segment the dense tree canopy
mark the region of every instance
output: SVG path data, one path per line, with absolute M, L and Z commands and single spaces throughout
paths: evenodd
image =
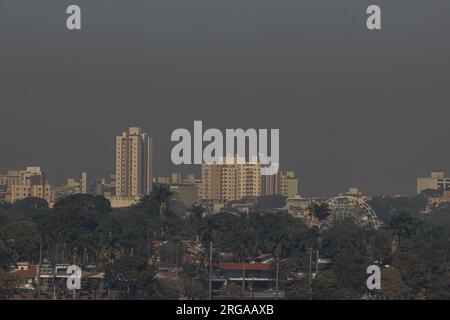
M 272 213 L 260 211 L 248 214 L 220 213 L 208 216 L 201 207 L 193 207 L 189 216 L 179 215 L 170 210 L 170 192 L 157 188 L 136 206 L 122 209 L 112 209 L 105 198 L 86 195 L 74 195 L 59 200 L 51 210 L 42 199 L 30 198 L 18 202 L 11 206 L 0 206 L 0 268 L 4 274 L 12 263 L 23 261 L 38 263 L 40 248 L 44 258 L 52 263 L 75 263 L 83 266 L 92 264 L 105 273 L 108 290 L 118 292 L 123 298 L 176 298 L 181 294 L 190 299 L 206 298 L 208 290 L 208 277 L 209 245 L 212 244 L 212 257 L 214 264 L 222 259 L 220 253 L 231 253 L 237 263 L 262 253 L 273 253 L 276 258 L 273 269 L 274 277 L 277 271 L 280 289 L 291 299 L 361 299 L 368 294 L 365 284 L 367 265 L 378 264 L 382 267 L 382 290 L 369 293 L 372 298 L 387 299 L 450 299 L 450 234 L 445 223 L 435 224 L 433 214 L 425 216 L 419 212 L 423 209 L 423 196 L 408 198 L 374 197 L 371 204 L 379 216 L 383 217 L 383 227 L 377 231 L 360 228 L 351 221 L 341 220 L 328 230 L 321 230 L 285 213 Z M 154 256 L 158 261 L 181 268 L 180 281 L 181 289 L 155 278 Z M 185 241 L 197 242 L 204 251 L 195 261 L 187 262 L 182 259 L 186 251 Z M 318 266 L 319 273 L 309 282 L 310 257 L 313 271 L 317 267 L 314 252 L 318 252 L 330 263 Z M 240 289 L 230 286 L 222 291 L 223 297 L 240 296 Z M 326 207 L 316 207 L 317 218 L 326 218 Z M 438 214 L 450 216 L 450 211 L 441 210 Z M 158 241 L 167 243 L 163 249 L 157 246 Z

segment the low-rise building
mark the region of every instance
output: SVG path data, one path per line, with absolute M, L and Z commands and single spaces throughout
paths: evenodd
M 55 197 L 53 186 L 46 184 L 39 184 L 37 185 L 12 185 L 8 187 L 6 195 L 6 201 L 12 203 L 30 197 L 35 197 L 44 199 L 48 202 L 50 206 L 54 203 Z
M 44 198 L 52 207 L 55 199 L 54 187 L 47 182 L 46 175 L 42 172 L 40 167 L 27 167 L 26 170 L 10 170 L 4 179 L 6 186 L 6 190 L 5 201 L 12 203 L 30 197 Z
M 113 208 L 123 208 L 132 206 L 138 204 L 141 198 L 139 197 L 121 197 L 113 196 L 111 197 L 105 197 L 110 201 L 112 209 Z
M 287 209 L 287 212 L 293 216 L 306 219 L 309 217 L 309 208 L 313 202 L 314 201 L 310 198 L 303 198 L 299 196 L 294 196 L 296 197 L 291 197 L 286 199 L 286 205 L 285 209 Z
M 435 197 L 428 197 L 427 202 L 427 204 L 425 212 L 428 213 L 432 211 L 435 208 L 442 206 L 442 205 L 450 203 L 450 190 L 446 190 L 444 191 L 443 191 L 441 196 Z
M 18 262 L 17 264 L 11 267 L 11 274 L 17 278 L 16 287 L 19 289 L 34 290 L 35 288 L 37 276 L 37 267 L 32 264 L 28 262 Z
M 213 280 L 216 291 L 220 290 L 224 286 L 231 282 L 241 286 L 244 280 L 244 272 L 245 274 L 245 283 L 246 291 L 253 292 L 264 292 L 269 293 L 275 288 L 275 279 L 273 275 L 272 264 L 270 263 L 219 263 L 214 266 L 214 273 Z
M 78 180 L 74 178 L 68 178 L 65 184 L 61 187 L 55 188 L 56 192 L 56 198 L 65 197 L 63 196 L 78 194 L 85 194 L 89 193 L 87 174 L 86 172 L 82 172 L 80 176 L 80 179 Z
M 444 191 L 442 190 L 450 190 L 450 178 L 448 178 L 444 176 L 444 172 L 440 171 L 432 171 L 430 175 L 430 177 L 421 178 L 417 178 L 417 194 L 419 194 L 423 191 L 427 190 L 427 189 Z
M 174 193 L 173 198 L 175 200 L 182 202 L 185 206 L 189 208 L 193 206 L 195 204 L 199 203 L 199 189 L 197 185 L 193 183 L 183 183 L 179 184 L 173 185 L 170 186 L 170 190 Z

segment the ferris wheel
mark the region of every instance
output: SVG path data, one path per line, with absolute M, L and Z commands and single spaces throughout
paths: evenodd
M 361 227 L 378 230 L 380 226 L 379 220 L 374 211 L 363 199 L 351 196 L 336 196 L 325 201 L 330 211 L 330 215 L 319 224 L 321 228 L 325 229 L 333 225 L 337 221 L 346 219 L 350 219 Z

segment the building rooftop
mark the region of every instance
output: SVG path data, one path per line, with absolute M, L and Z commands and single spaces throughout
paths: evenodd
M 245 269 L 249 271 L 266 271 L 271 269 L 271 264 L 253 263 L 245 263 Z M 241 263 L 220 263 L 215 266 L 218 269 L 230 271 L 231 270 L 242 270 L 243 268 L 243 264 Z
M 37 275 L 37 267 L 32 265 L 29 265 L 27 269 L 21 270 L 17 270 L 11 273 L 14 275 L 19 277 L 28 278 L 35 278 Z

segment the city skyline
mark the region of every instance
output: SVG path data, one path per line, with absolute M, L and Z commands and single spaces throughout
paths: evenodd
M 146 179 L 155 183 L 164 183 L 158 180 L 172 179 L 173 175 L 183 175 L 189 179 L 189 176 L 202 179 L 204 168 L 213 167 L 217 167 L 217 165 L 183 165 L 173 166 L 173 170 L 169 170 L 164 172 L 155 172 L 153 166 L 158 154 L 154 158 L 155 153 L 153 147 L 154 139 L 139 127 L 129 127 L 119 135 L 116 134 L 116 140 L 114 152 L 115 164 L 115 169 L 103 176 L 90 173 L 82 170 L 73 175 L 67 175 L 63 176 L 61 181 L 57 181 L 52 178 L 51 169 L 40 165 L 27 162 L 24 166 L 20 167 L 0 168 L 0 176 L 9 170 L 16 171 L 25 168 L 33 170 L 40 170 L 44 168 L 46 182 L 54 186 L 68 186 L 72 183 L 77 183 L 76 178 L 81 173 L 81 177 L 78 188 L 83 191 L 79 193 L 86 193 L 89 187 L 95 190 L 97 181 L 108 179 L 113 175 L 117 175 L 117 170 L 121 170 L 120 163 L 122 163 L 121 156 L 121 151 L 125 150 L 123 145 L 129 139 L 131 145 L 135 148 L 142 144 L 141 150 L 129 159 L 123 159 L 123 161 L 131 163 L 137 159 L 138 155 L 143 152 L 148 154 L 148 162 L 139 163 L 139 166 L 147 166 L 148 172 L 144 170 L 140 173 L 136 172 L 134 176 L 130 175 L 127 180 L 130 184 L 132 180 L 140 175 L 142 179 Z M 445 176 L 445 171 L 432 169 L 427 171 L 431 173 L 431 178 L 424 174 L 414 177 L 414 193 L 398 193 L 398 194 L 410 196 L 419 193 L 428 188 L 435 189 L 438 183 L 437 178 L 448 180 Z M 279 172 L 282 176 L 286 174 L 293 176 L 296 171 L 296 179 L 300 178 L 302 192 L 297 193 L 302 196 L 331 196 L 343 193 L 350 188 L 357 188 L 367 195 L 391 195 L 383 192 L 374 194 L 368 192 L 356 184 L 351 184 L 344 186 L 342 190 L 337 190 L 329 194 L 319 193 L 314 194 L 303 191 L 308 189 L 304 184 L 302 176 L 295 169 L 292 173 L 284 170 L 292 170 L 292 168 L 286 168 L 282 166 Z M 132 191 L 123 192 L 114 187 L 117 198 L 137 198 L 150 192 L 146 182 L 142 182 L 140 185 L 136 185 Z M 269 181 L 272 184 L 278 185 L 277 178 L 271 179 L 269 178 L 266 183 L 262 178 L 258 179 L 256 195 L 264 195 L 268 190 L 272 190 L 267 194 L 275 194 L 272 187 L 263 186 Z M 132 148 L 127 146 L 127 150 Z M 89 179 L 85 178 L 88 174 Z M 203 192 L 199 190 L 200 195 Z M 263 190 L 267 187 L 267 191 Z M 89 182 L 90 185 L 85 185 Z M 444 184 L 444 189 L 447 189 Z

